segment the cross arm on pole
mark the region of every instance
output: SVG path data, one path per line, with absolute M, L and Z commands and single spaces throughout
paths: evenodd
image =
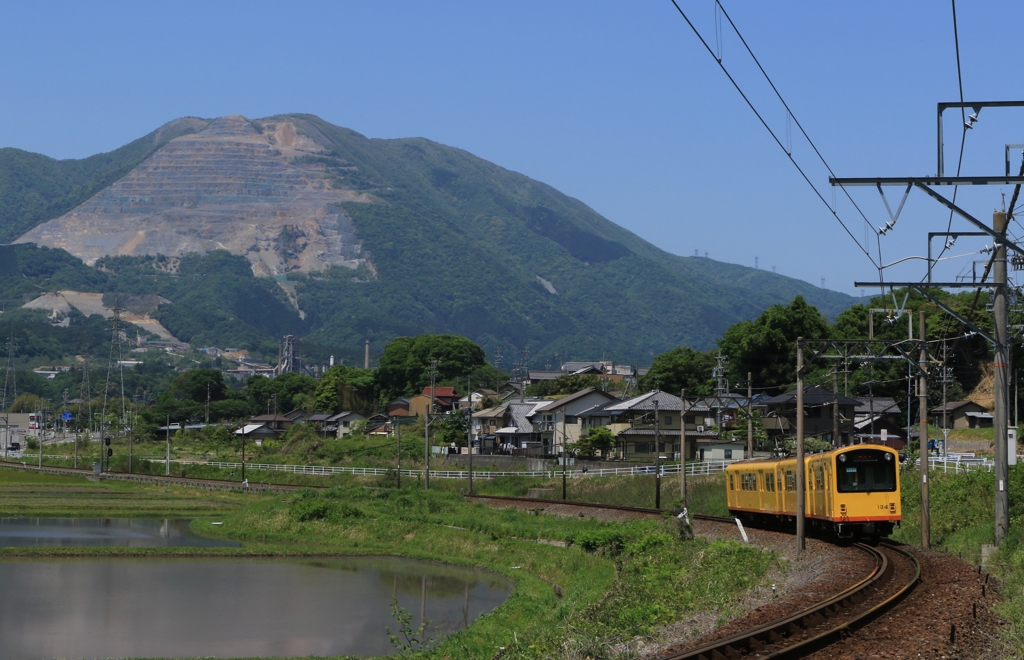
M 986 332 L 953 310 L 927 291 L 927 287 L 918 285 L 914 287 L 918 292 L 945 312 L 960 322 L 971 330 L 984 338 L 991 343 L 996 343 L 989 333 Z

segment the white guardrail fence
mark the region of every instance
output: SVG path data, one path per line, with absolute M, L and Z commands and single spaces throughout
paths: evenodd
M 394 470 L 385 468 L 342 467 L 311 465 L 264 464 L 246 462 L 246 469 L 251 470 L 322 476 L 349 474 L 364 476 L 384 476 Z M 951 456 L 945 457 L 929 457 L 930 470 L 956 473 L 982 469 L 991 472 L 994 468 L 994 461 L 969 455 Z M 566 471 L 567 478 L 577 478 L 607 476 L 639 476 L 655 474 L 656 468 L 652 465 L 614 468 L 587 469 L 571 468 Z M 492 479 L 517 476 L 524 477 L 554 478 L 562 475 L 561 469 L 541 471 L 495 471 L 483 469 L 474 469 L 473 476 L 479 479 Z M 707 476 L 724 471 L 726 466 L 737 461 L 725 460 L 686 463 L 687 476 Z M 222 469 L 241 470 L 241 463 L 194 460 L 171 459 L 171 463 L 206 465 Z M 444 479 L 468 479 L 468 470 L 430 470 L 430 477 Z M 661 475 L 679 474 L 679 464 L 660 465 Z M 9 458 L 32 463 L 38 460 L 38 454 L 20 454 Z M 420 477 L 424 473 L 422 469 L 402 469 L 401 476 Z M 139 457 L 135 460 L 145 460 L 155 463 L 165 463 L 164 457 Z M 43 458 L 70 460 L 69 456 L 44 454 Z M 79 463 L 84 465 L 93 459 L 79 458 Z M 920 467 L 920 458 L 914 464 Z M 481 456 L 481 460 L 486 460 L 486 456 Z
M 384 476 L 394 470 L 383 468 L 341 467 L 310 465 L 260 464 L 246 462 L 246 470 L 251 470 L 322 476 L 329 476 L 337 474 L 350 474 L 364 476 Z M 586 469 L 573 468 L 566 471 L 566 477 L 573 478 L 604 476 L 630 476 L 655 474 L 655 466 L 634 466 L 620 468 Z M 562 476 L 561 469 L 541 471 L 496 471 L 474 469 L 473 476 L 478 479 L 494 479 L 502 477 L 530 477 L 553 478 Z M 725 466 L 735 461 L 706 461 L 686 464 L 687 476 L 706 476 L 724 471 Z M 231 462 L 181 460 L 172 459 L 170 463 L 195 464 L 206 465 L 222 469 L 241 470 L 241 462 Z M 430 470 L 430 477 L 444 479 L 468 479 L 468 470 Z M 679 474 L 679 464 L 660 465 L 661 475 Z M 417 477 L 422 476 L 423 469 L 401 469 L 402 476 Z M 164 457 L 140 457 L 136 460 L 145 460 L 156 463 L 164 463 Z M 69 458 L 65 456 L 55 456 L 44 455 L 44 458 Z

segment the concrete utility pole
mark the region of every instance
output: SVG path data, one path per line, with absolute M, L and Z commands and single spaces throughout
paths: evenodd
M 804 397 L 803 374 L 804 363 L 803 348 L 803 337 L 798 337 L 797 342 L 797 372 L 796 431 L 797 435 L 796 476 L 796 522 L 797 552 L 801 553 L 806 549 L 805 530 L 805 476 L 804 453 Z
M 1007 438 L 1008 416 L 1008 365 L 1009 361 L 1007 299 L 1007 250 L 1005 242 L 997 242 L 993 268 L 994 288 L 994 387 L 995 409 L 994 421 L 995 433 L 995 478 L 996 482 L 995 505 L 995 542 L 998 547 L 1007 534 L 1009 508 L 1007 484 L 1008 474 L 1008 442 Z M 1007 224 L 1006 211 L 996 211 L 993 215 L 993 229 L 1005 239 Z
M 655 485 L 656 489 L 655 496 L 655 509 L 661 509 L 660 486 L 660 418 L 659 403 L 656 392 L 654 404 L 655 424 L 654 434 L 655 438 L 654 444 L 655 454 Z
M 471 385 L 471 376 L 467 378 L 467 436 L 468 458 L 468 480 L 469 494 L 473 495 L 473 452 L 472 429 L 472 417 L 473 411 Z
M 752 408 L 752 373 L 748 371 L 747 378 L 747 454 L 746 458 L 749 459 L 753 458 L 753 431 Z
M 364 369 L 370 369 L 370 342 L 368 338 L 365 342 L 364 361 Z
M 437 359 L 432 359 L 429 363 L 430 387 L 430 405 L 426 413 L 425 428 L 425 457 L 424 484 L 425 490 L 429 490 L 429 477 L 430 455 L 431 450 L 430 435 L 431 416 L 434 410 L 435 402 L 435 382 L 437 370 Z
M 165 433 L 166 441 L 165 468 L 165 476 L 170 476 L 170 433 L 169 414 L 166 419 Z M 242 470 L 244 476 L 244 435 L 243 438 L 243 449 Z M 101 445 L 101 456 L 102 454 L 102 443 Z M 101 443 L 102 441 L 102 433 L 101 435 Z
M 837 368 L 833 370 L 833 392 L 834 396 L 833 403 L 833 437 L 832 441 L 833 447 L 839 447 L 841 444 L 839 430 L 840 421 L 838 397 L 838 373 Z
M 946 340 L 944 337 L 942 349 L 942 371 L 943 401 L 942 405 L 943 415 L 943 457 L 948 456 L 948 421 L 947 398 L 947 386 L 949 378 L 949 373 L 947 365 L 947 347 Z
M 397 467 L 397 488 L 401 490 L 401 420 L 395 417 L 396 435 L 396 445 Z
M 686 400 L 685 389 L 682 389 L 680 397 L 681 401 L 680 424 L 680 435 L 681 439 L 680 444 L 680 495 L 685 509 L 686 505 L 686 451 L 685 428 Z
M 928 549 L 930 545 L 930 512 L 928 486 L 929 458 L 928 451 L 927 389 L 927 371 L 928 365 L 925 315 L 924 311 L 919 311 L 919 332 L 921 345 L 919 361 L 918 388 L 920 425 L 919 430 L 919 448 L 921 459 L 921 530 L 922 547 Z

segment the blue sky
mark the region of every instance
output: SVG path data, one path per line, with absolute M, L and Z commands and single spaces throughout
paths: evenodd
M 374 138 L 424 137 L 457 147 L 552 185 L 664 249 L 683 256 L 706 252 L 714 259 L 760 267 L 854 294 L 853 281 L 878 279 L 876 270 L 810 189 L 731 85 L 669 1 L 627 2 L 188 2 L 4 3 L 0 11 L 0 144 L 69 159 L 114 149 L 179 116 L 265 115 L 306 111 Z M 935 103 L 958 100 L 952 20 L 949 2 L 758 2 L 723 0 L 723 4 L 809 134 L 839 176 L 924 175 L 936 172 Z M 960 3 L 958 17 L 965 100 L 1023 99 L 1014 31 L 1024 18 L 1024 2 Z M 1004 143 L 1024 143 L 1024 110 L 985 110 L 965 143 L 964 174 L 1001 173 Z M 926 253 L 925 232 L 945 230 L 949 214 L 919 193 L 912 193 L 901 221 L 882 241 L 882 262 Z M 786 114 L 726 25 L 721 42 L 722 60 L 779 135 L 786 136 Z M 958 200 L 979 218 L 988 219 L 1009 186 L 960 191 Z M 984 241 L 960 240 L 941 267 L 944 280 L 968 271 Z M 713 1 L 679 2 L 717 51 Z M 827 174 L 794 132 L 793 154 L 828 198 Z M 875 228 L 889 219 L 876 191 L 850 191 Z M 959 117 L 947 119 L 947 173 L 954 169 L 960 140 Z M 840 194 L 839 214 L 863 243 L 865 223 Z M 920 279 L 923 262 L 911 261 L 888 270 L 890 279 Z

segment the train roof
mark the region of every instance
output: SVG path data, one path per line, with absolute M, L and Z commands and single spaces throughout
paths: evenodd
M 840 454 L 867 449 L 887 451 L 898 455 L 898 451 L 891 447 L 884 445 L 879 445 L 866 443 L 864 444 L 848 445 L 830 450 L 826 451 L 810 453 L 805 453 L 805 461 L 828 454 Z M 781 458 L 762 458 L 746 459 L 734 462 L 725 467 L 728 469 L 739 469 L 745 466 L 754 466 L 763 464 L 787 462 L 796 460 L 795 454 Z

